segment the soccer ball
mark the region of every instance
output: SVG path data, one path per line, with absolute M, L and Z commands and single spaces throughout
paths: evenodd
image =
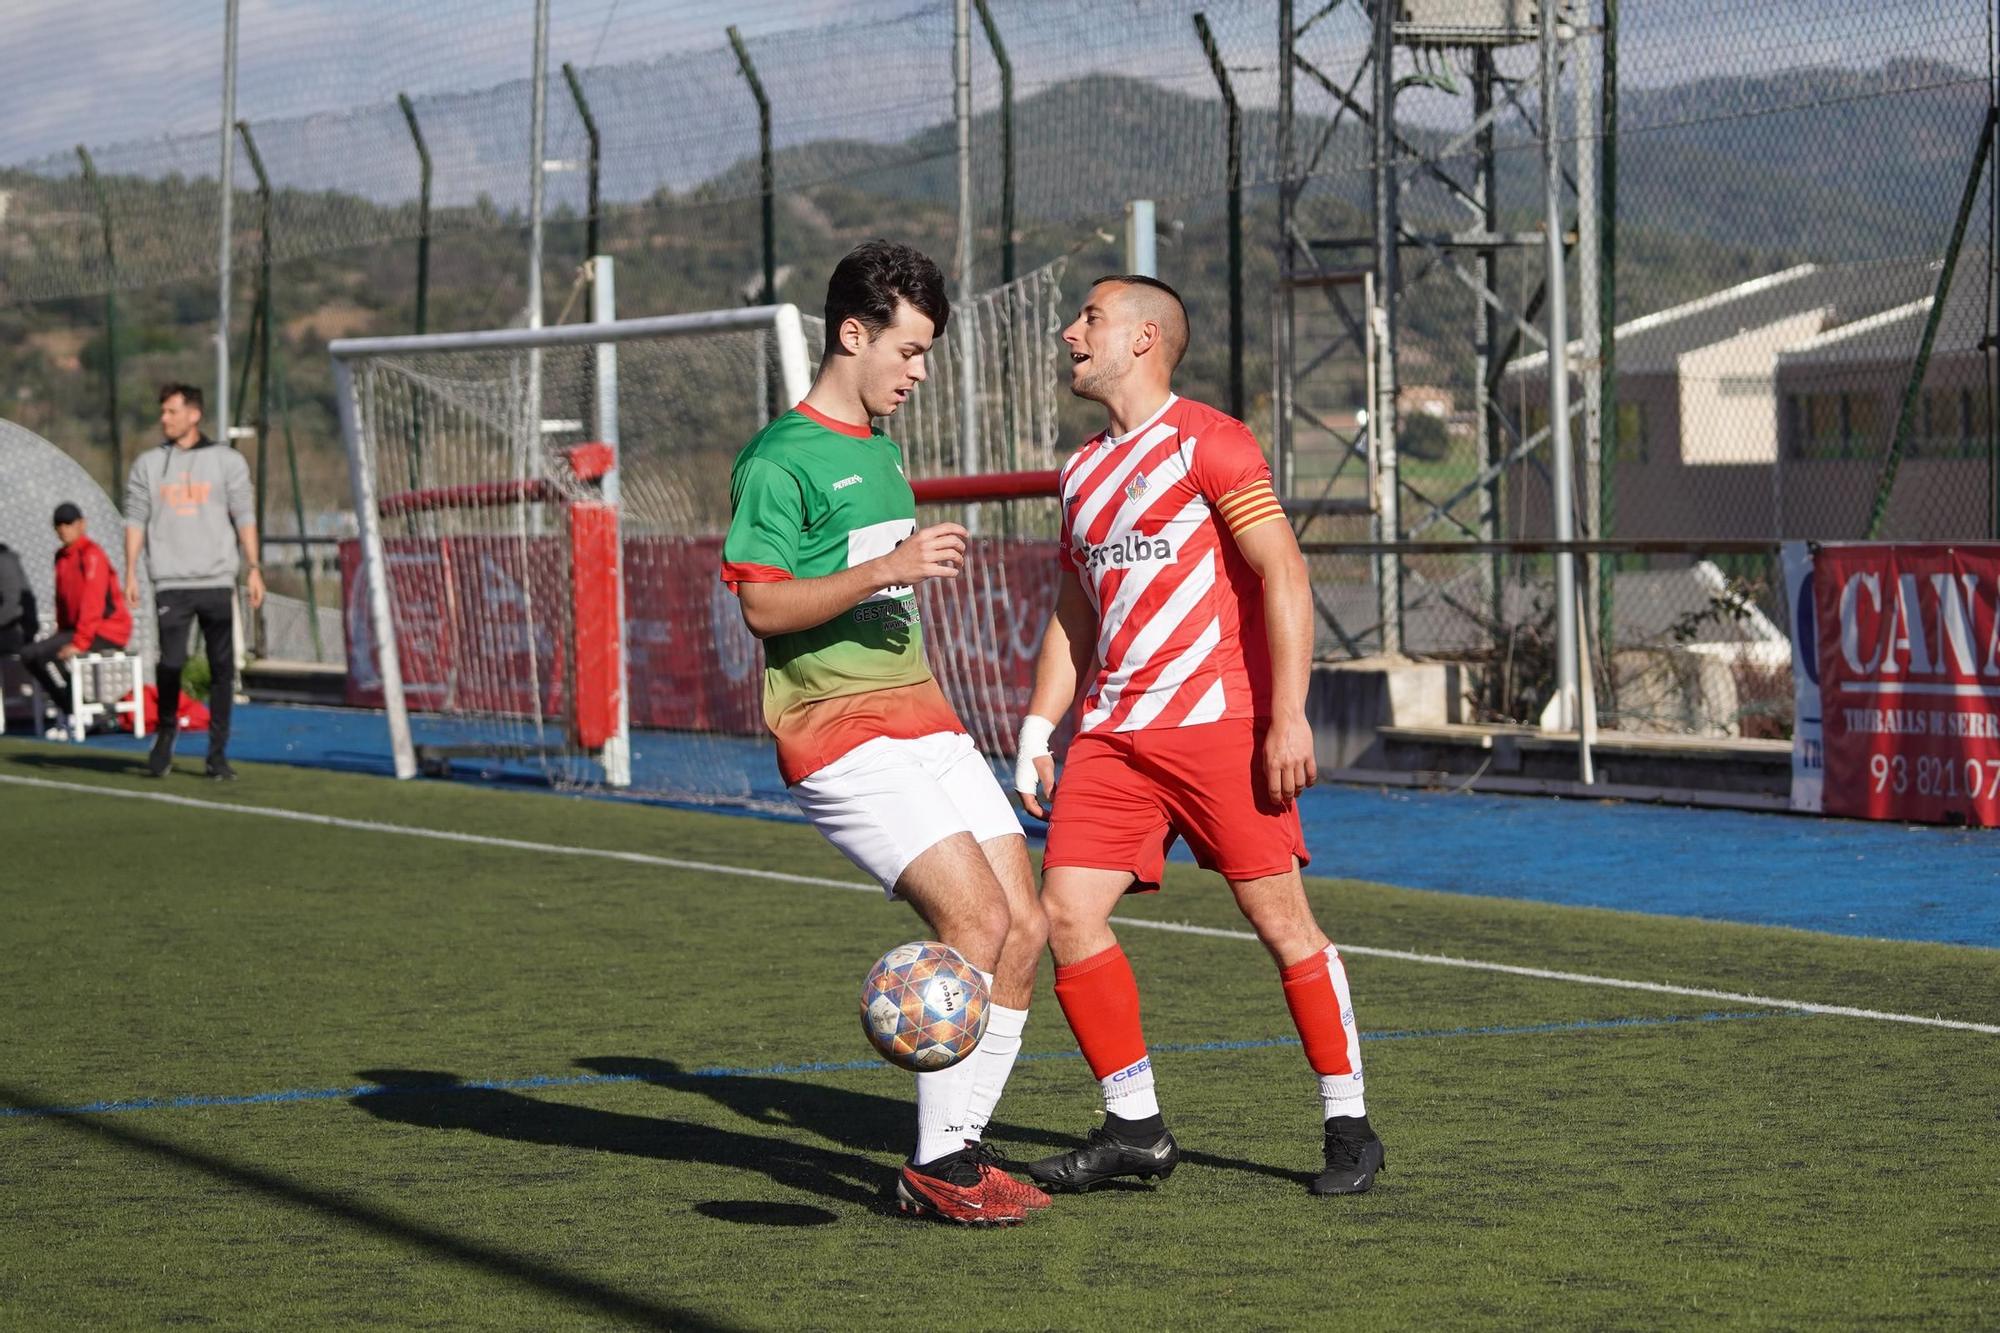
M 891 949 L 870 969 L 861 992 L 860 1013 L 863 1030 L 874 1048 L 890 1063 L 919 1073 L 949 1068 L 972 1053 L 982 1037 L 988 1019 L 989 993 L 984 979 L 954 948 L 936 941 L 918 941 Z

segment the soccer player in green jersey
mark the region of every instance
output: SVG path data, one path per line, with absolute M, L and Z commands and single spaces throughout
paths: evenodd
M 826 299 L 826 353 L 807 397 L 760 432 L 738 455 L 732 475 L 732 522 L 724 545 L 722 579 L 739 595 L 744 621 L 765 646 L 765 719 L 776 740 L 779 771 L 800 808 L 830 841 L 988 977 L 992 999 L 987 1030 L 975 1053 L 951 1068 L 917 1075 L 918 1144 L 895 1187 L 902 1210 L 960 1224 L 1018 1223 L 1049 1196 L 1005 1174 L 982 1137 L 1015 1059 L 1047 929 L 1017 816 L 926 664 L 915 584 L 959 577 L 967 552 L 965 528 L 949 523 L 916 529 L 914 499 L 895 444 L 868 423 L 892 416 L 927 375 L 926 356 L 950 317 L 943 277 L 932 260 L 910 246 L 872 240 L 846 255 L 832 274 Z

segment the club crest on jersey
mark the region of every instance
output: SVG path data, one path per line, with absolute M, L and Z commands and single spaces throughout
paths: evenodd
M 1143 472 L 1138 472 L 1124 489 L 1129 500 L 1136 501 L 1146 492 L 1149 486 L 1149 480 Z

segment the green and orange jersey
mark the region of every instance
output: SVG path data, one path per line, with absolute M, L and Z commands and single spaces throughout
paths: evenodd
M 767 426 L 738 454 L 731 477 L 732 521 L 723 547 L 721 579 L 735 592 L 745 583 L 826 577 L 887 553 L 915 530 L 915 500 L 902 470 L 898 445 L 866 428 L 833 420 L 802 403 Z M 885 589 L 819 626 L 765 638 L 764 713 L 776 741 L 780 774 L 789 785 L 877 737 L 906 738 L 965 730 L 927 665 L 914 589 L 906 586 Z

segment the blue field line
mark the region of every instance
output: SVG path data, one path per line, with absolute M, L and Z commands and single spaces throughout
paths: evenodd
M 364 1084 L 342 1087 L 241 1094 L 199 1094 L 176 1097 L 106 1100 L 60 1107 L 0 1107 L 0 1119 L 67 1117 L 147 1111 L 303 1103 L 388 1096 L 433 1095 L 457 1092 L 542 1090 L 638 1083 L 665 1084 L 693 1080 L 766 1077 L 847 1072 L 887 1068 L 883 1060 L 775 1064 L 755 1067 L 708 1067 L 662 1075 L 623 1074 L 551 1075 L 407 1085 Z M 1364 1042 L 1511 1036 L 1659 1027 L 1689 1024 L 1807 1016 L 1785 1011 L 1712 1011 L 1699 1014 L 1560 1021 L 1528 1025 L 1389 1030 L 1362 1034 Z M 1298 1037 L 1159 1044 L 1152 1051 L 1169 1054 L 1228 1052 L 1300 1046 Z M 1021 1063 L 1081 1059 L 1076 1050 L 1021 1054 Z

